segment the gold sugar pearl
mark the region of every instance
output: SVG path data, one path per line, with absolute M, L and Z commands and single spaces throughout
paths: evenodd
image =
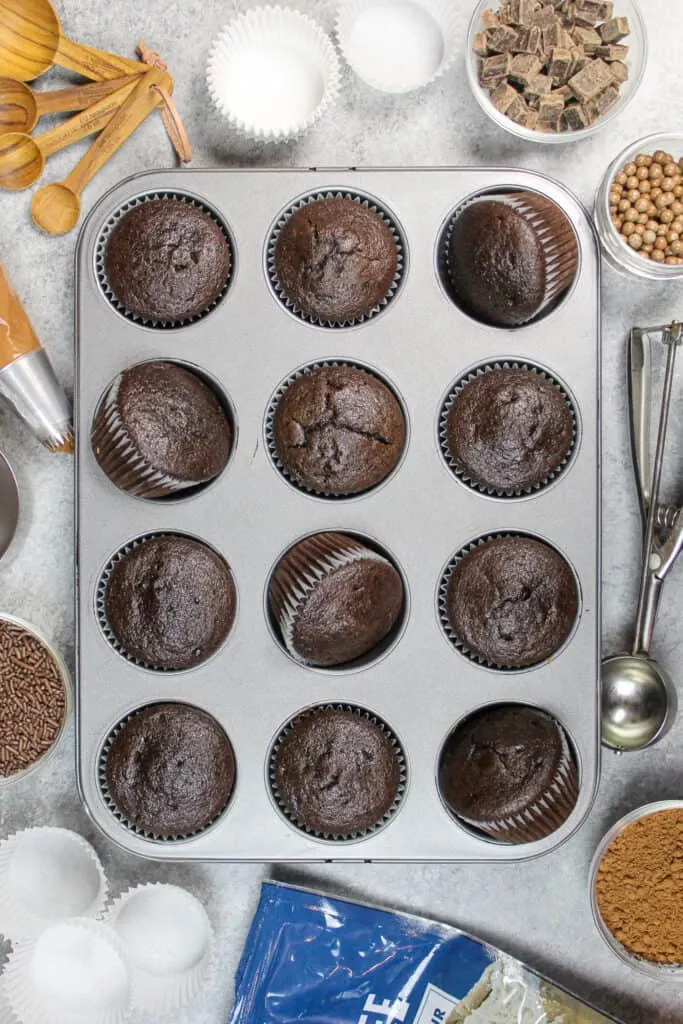
M 635 232 L 629 236 L 628 243 L 631 248 L 635 250 L 639 250 L 643 244 L 643 240 L 641 235 Z
M 664 172 L 666 176 L 671 177 L 678 173 L 679 169 L 677 165 L 671 161 L 666 164 L 664 168 Z
M 622 234 L 628 238 L 629 235 L 634 232 L 636 226 L 629 222 L 623 224 L 622 230 Z
M 639 214 L 647 213 L 649 206 L 649 201 L 645 198 L 641 198 L 635 203 L 635 208 Z
M 636 164 L 632 162 L 626 164 L 623 170 L 624 174 L 628 177 L 632 176 L 636 174 L 637 168 Z
M 653 246 L 656 240 L 656 235 L 655 231 L 647 227 L 643 234 L 643 240 L 646 245 Z
M 664 254 L 662 251 L 655 248 L 651 254 L 650 258 L 656 262 L 664 262 L 665 258 Z

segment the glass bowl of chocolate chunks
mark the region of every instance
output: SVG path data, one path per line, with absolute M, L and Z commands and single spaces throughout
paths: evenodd
M 476 7 L 468 31 L 467 74 L 473 93 L 483 110 L 501 127 L 520 138 L 534 142 L 556 144 L 576 141 L 597 131 L 625 108 L 639 88 L 646 64 L 647 42 L 643 20 L 635 0 L 481 0 Z

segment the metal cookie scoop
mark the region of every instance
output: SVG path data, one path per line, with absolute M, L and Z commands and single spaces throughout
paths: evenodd
M 643 564 L 634 642 L 631 654 L 613 656 L 604 660 L 602 668 L 602 740 L 604 745 L 620 751 L 644 749 L 663 736 L 672 723 L 676 712 L 676 692 L 671 680 L 649 654 L 662 585 L 683 546 L 683 509 L 659 504 L 659 497 L 663 460 L 677 351 L 683 339 L 683 329 L 679 323 L 667 326 L 632 330 L 630 339 L 629 365 L 632 447 L 645 531 L 643 550 Z M 668 350 L 653 473 L 650 474 L 649 422 L 651 374 L 650 337 L 651 333 L 659 333 Z

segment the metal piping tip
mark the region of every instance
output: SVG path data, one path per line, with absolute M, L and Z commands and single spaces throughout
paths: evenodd
M 57 380 L 45 349 L 39 348 L 16 359 L 0 370 L 0 395 L 3 395 L 42 443 L 52 451 L 73 452 L 73 433 L 71 405 Z

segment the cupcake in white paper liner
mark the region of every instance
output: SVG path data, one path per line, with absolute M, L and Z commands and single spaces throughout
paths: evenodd
M 298 662 L 325 668 L 358 664 L 361 658 L 372 660 L 384 653 L 395 640 L 405 616 L 405 591 L 401 575 L 390 560 L 351 536 L 336 532 L 323 532 L 309 537 L 292 546 L 275 566 L 268 587 L 268 603 L 286 650 Z
M 217 110 L 226 117 L 231 128 L 248 138 L 268 142 L 279 142 L 296 138 L 315 124 L 338 96 L 340 85 L 339 61 L 333 44 L 314 20 L 297 11 L 276 6 L 263 6 L 247 11 L 225 27 L 212 46 L 207 65 L 207 80 L 210 95 Z
M 367 85 L 386 93 L 407 93 L 426 86 L 444 74 L 455 60 L 462 32 L 457 6 L 447 0 L 346 0 L 340 5 L 336 21 L 336 35 L 342 54 L 353 70 Z
M 139 886 L 126 891 L 110 908 L 105 921 L 117 934 L 124 949 L 131 975 L 133 1008 L 151 1014 L 168 1013 L 188 1004 L 200 991 L 212 967 L 214 949 L 212 928 L 204 906 L 194 895 L 178 886 L 160 883 Z
M 5 992 L 11 1008 L 24 1024 L 121 1024 L 130 1009 L 131 980 L 123 949 L 115 933 L 102 923 L 83 918 L 75 918 L 48 927 L 36 941 L 21 944 L 11 953 L 4 975 Z
M 34 940 L 51 924 L 75 917 L 95 918 L 103 909 L 107 899 L 107 882 L 100 862 L 93 848 L 79 835 L 66 829 L 51 827 L 37 827 L 14 833 L 0 843 L 0 933 L 13 941 Z

